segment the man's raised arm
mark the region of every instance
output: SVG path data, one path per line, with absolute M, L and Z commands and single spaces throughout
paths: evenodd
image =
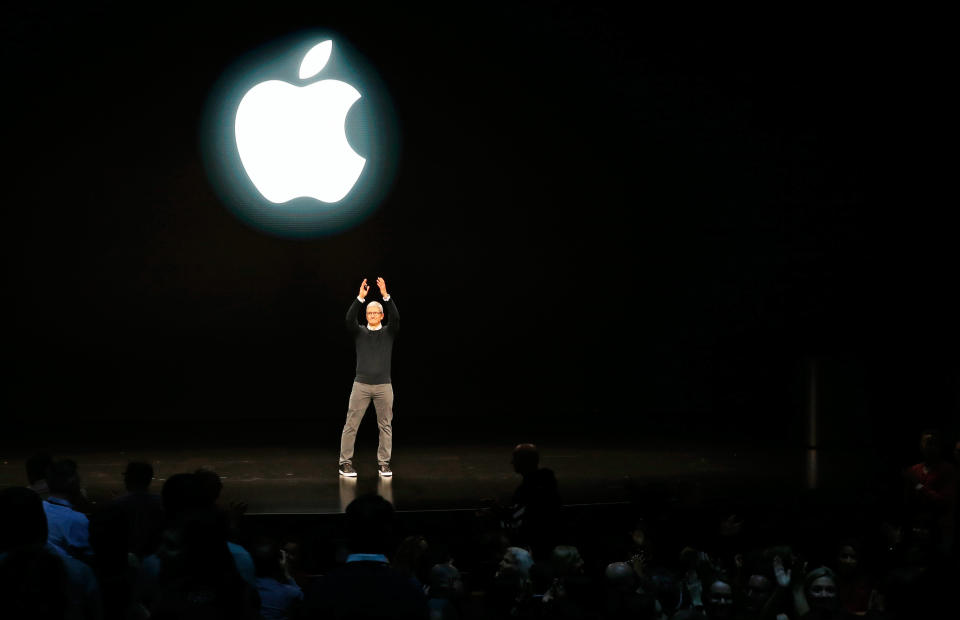
M 392 333 L 395 335 L 399 332 L 399 314 L 395 303 L 387 291 L 385 281 L 382 277 L 377 277 L 377 284 L 380 290 L 382 298 L 387 305 L 389 310 L 388 317 L 389 315 L 389 327 Z
M 346 315 L 346 326 L 349 332 L 359 331 L 360 327 L 357 319 L 360 308 L 369 290 L 369 287 L 365 278 L 360 286 L 358 294 L 351 304 Z

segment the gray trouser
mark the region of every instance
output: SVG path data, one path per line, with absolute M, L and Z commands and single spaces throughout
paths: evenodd
M 379 430 L 379 443 L 377 455 L 378 464 L 389 464 L 392 451 L 392 411 L 394 395 L 391 383 L 372 385 L 360 383 L 355 381 L 351 391 L 345 425 L 342 432 L 339 460 L 339 464 L 350 463 L 353 457 L 357 429 L 372 399 L 376 411 Z

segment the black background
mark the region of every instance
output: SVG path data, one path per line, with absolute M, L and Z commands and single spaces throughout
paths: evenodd
M 4 9 L 6 187 L 5 257 L 9 275 L 6 410 L 22 420 L 314 419 L 342 420 L 355 360 L 341 320 L 363 277 L 384 276 L 405 320 L 393 357 L 398 416 L 456 421 L 533 419 L 572 427 L 640 421 L 665 433 L 721 432 L 768 438 L 795 436 L 802 423 L 805 367 L 819 359 L 828 436 L 897 442 L 926 423 L 954 429 L 958 406 L 955 192 L 951 191 L 948 40 L 936 16 L 864 13 L 653 15 L 596 3 L 509 3 L 438 11 L 392 4 L 222 5 L 187 12 L 160 5 Z M 377 68 L 396 106 L 402 141 L 395 184 L 377 212 L 340 235 L 312 240 L 282 239 L 249 228 L 219 202 L 201 161 L 199 122 L 212 85 L 239 55 L 306 27 L 338 31 Z

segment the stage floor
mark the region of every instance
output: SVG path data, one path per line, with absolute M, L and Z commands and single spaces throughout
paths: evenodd
M 134 448 L 96 446 L 88 449 L 75 447 L 57 450 L 53 456 L 77 460 L 87 495 L 100 505 L 123 492 L 122 473 L 128 460 L 150 461 L 156 474 L 152 490 L 159 493 L 164 480 L 175 473 L 207 468 L 218 472 L 223 480 L 222 502 L 246 501 L 249 514 L 324 514 L 341 512 L 356 495 L 373 491 L 389 499 L 401 511 L 475 509 L 487 499 L 507 500 L 520 480 L 510 466 L 511 441 L 398 443 L 395 447 L 392 478 L 381 479 L 376 472 L 375 439 L 359 441 L 354 463 L 359 475 L 355 480 L 338 476 L 336 446 L 319 449 L 295 445 L 256 446 L 241 442 L 226 447 L 226 441 L 195 442 L 189 447 L 173 447 L 161 441 L 151 446 L 149 440 Z M 658 485 L 668 488 L 683 487 L 686 496 L 706 500 L 737 494 L 738 489 L 772 487 L 801 488 L 803 454 L 768 450 L 764 452 L 747 444 L 661 442 L 648 438 L 644 447 L 628 441 L 604 441 L 566 436 L 540 442 L 541 465 L 555 471 L 565 505 L 625 502 L 635 500 L 638 489 Z M 0 455 L 0 486 L 25 485 L 24 452 Z

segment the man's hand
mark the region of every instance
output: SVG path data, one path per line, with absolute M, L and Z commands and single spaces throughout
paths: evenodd
M 702 607 L 703 605 L 702 601 L 703 587 L 701 580 L 694 569 L 690 569 L 687 573 L 685 579 L 685 585 L 691 599 L 691 604 L 695 607 Z
M 248 503 L 241 501 L 231 501 L 226 511 L 228 526 L 232 532 L 240 532 L 240 523 L 248 508 Z
M 385 281 L 382 277 L 377 277 L 377 285 L 379 288 L 382 297 L 385 298 L 389 296 L 388 291 L 387 293 Z
M 728 537 L 735 536 L 741 533 L 743 526 L 743 520 L 737 520 L 736 514 L 732 514 L 720 523 L 720 532 L 722 536 Z
M 645 579 L 645 572 L 647 564 L 647 558 L 645 552 L 641 551 L 631 557 L 629 562 L 636 576 L 640 579 Z
M 776 580 L 779 586 L 785 588 L 789 587 L 791 583 L 791 577 L 792 569 L 785 569 L 782 560 L 779 555 L 774 557 L 772 563 Z
M 284 549 L 280 549 L 280 564 L 282 568 L 284 576 L 285 576 L 288 583 L 293 583 L 294 580 L 291 574 L 289 557 L 287 553 Z
M 367 283 L 367 279 L 365 278 L 362 283 L 359 292 L 357 296 L 364 300 L 369 290 L 369 287 Z

